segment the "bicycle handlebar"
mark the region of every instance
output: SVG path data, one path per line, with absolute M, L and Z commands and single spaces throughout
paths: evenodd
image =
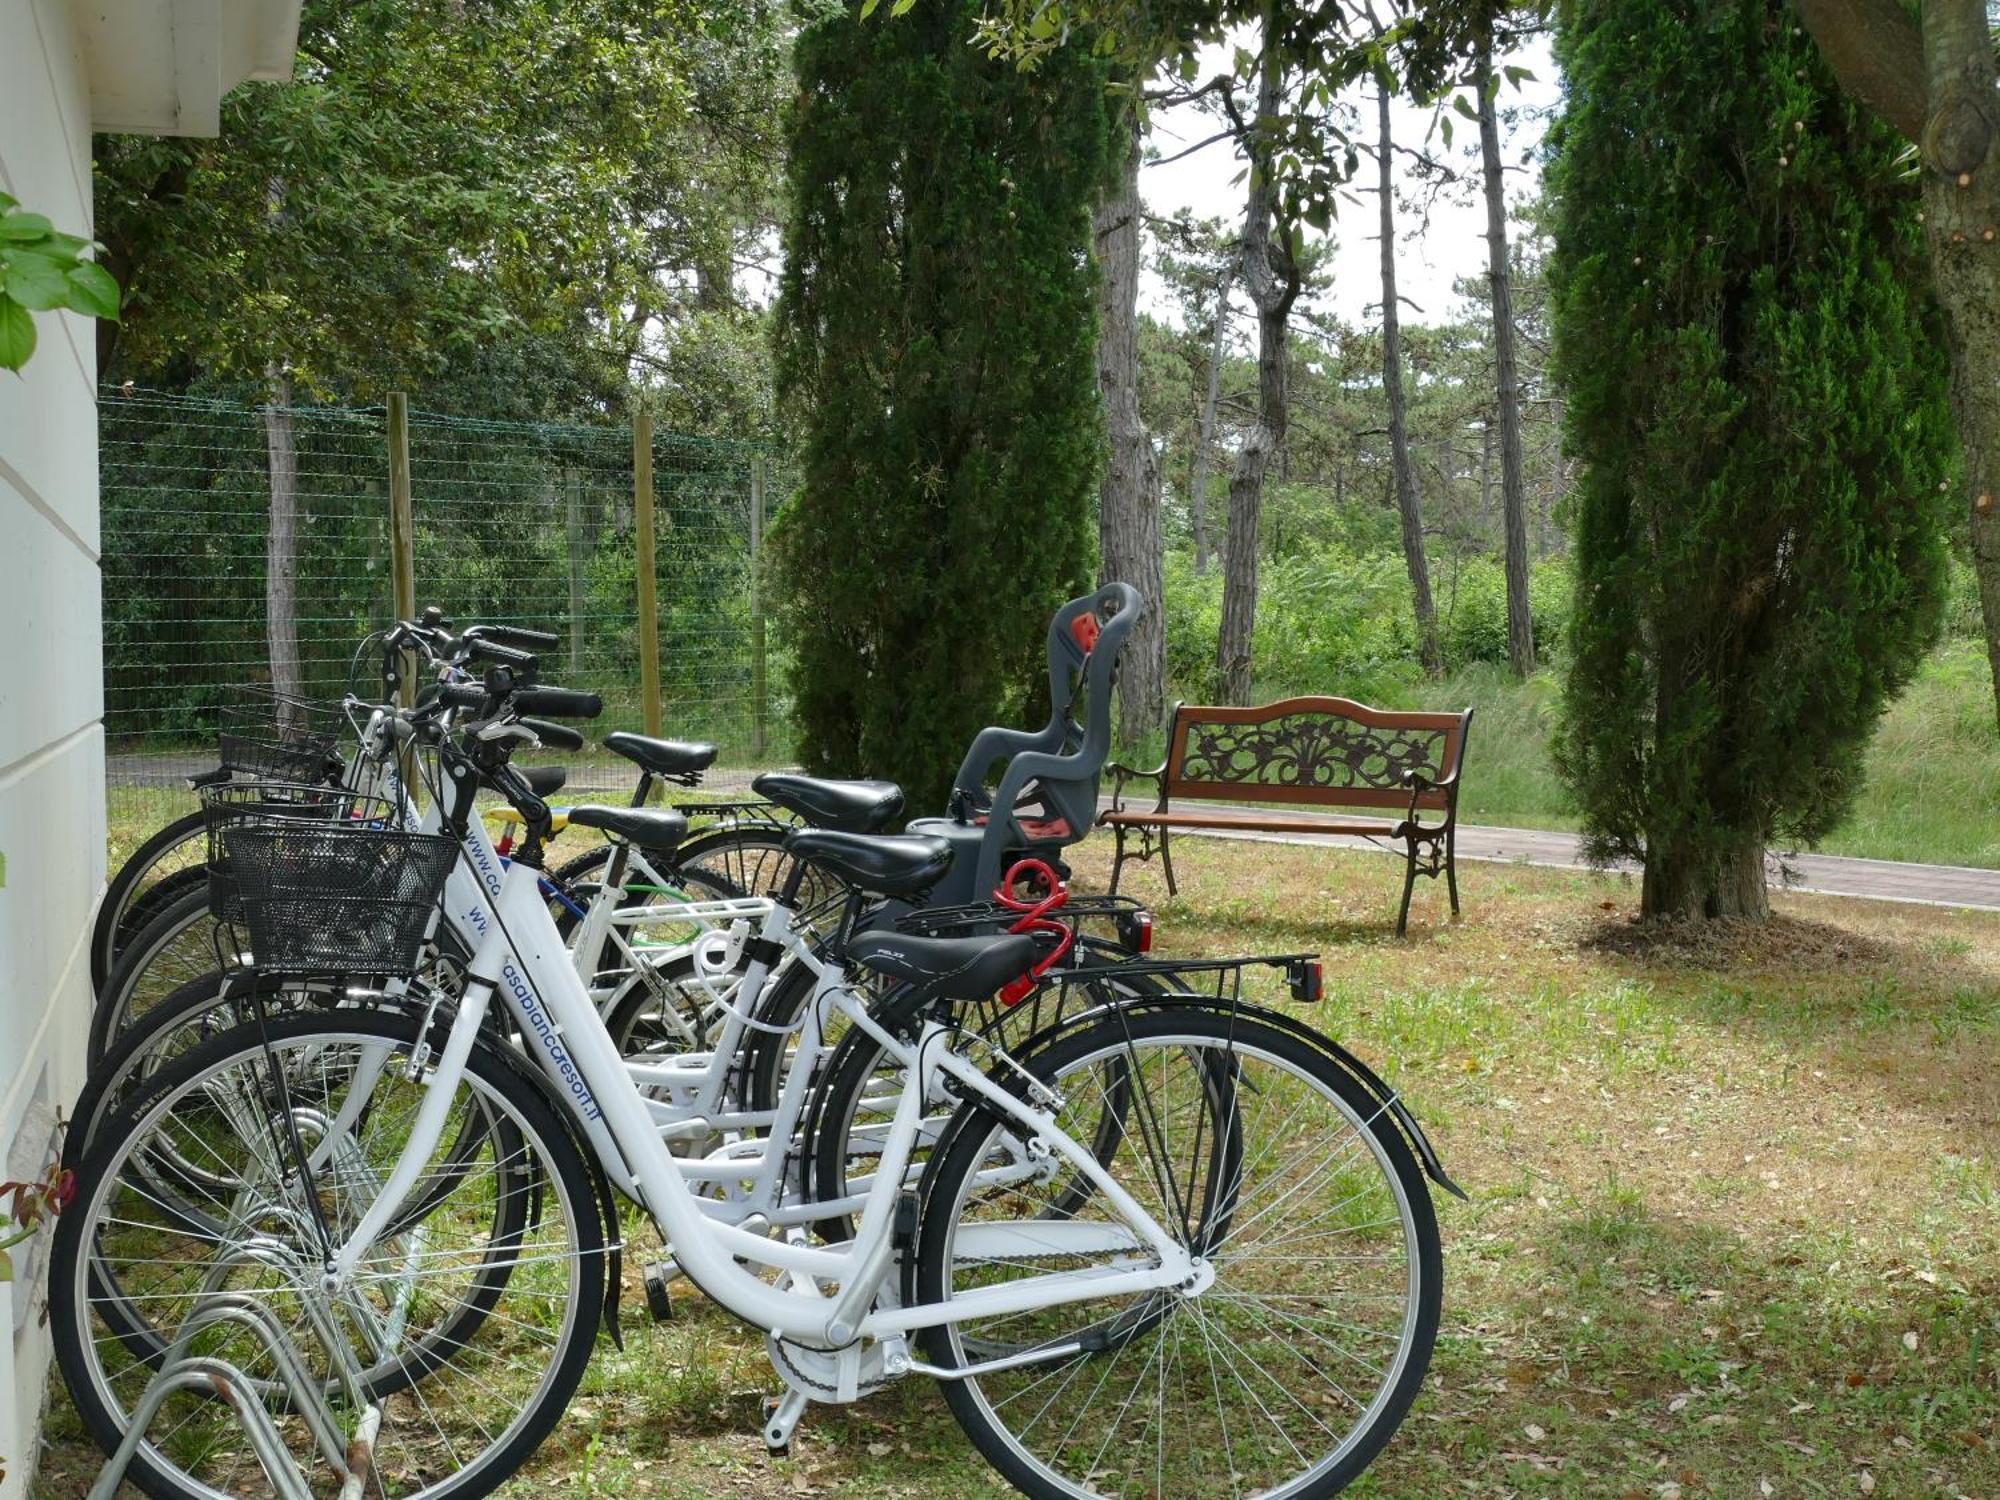
M 546 748 L 567 751 L 579 751 L 584 748 L 585 738 L 582 733 L 566 725 L 558 724 L 548 720 L 524 716 L 520 721 L 526 727 L 531 730 Z
M 458 655 L 466 661 L 482 661 L 492 664 L 507 666 L 525 672 L 533 672 L 539 665 L 537 657 L 530 652 L 482 636 L 468 639 L 470 632 L 461 637 Z
M 488 625 L 470 627 L 464 636 L 524 651 L 545 651 L 559 649 L 562 639 L 554 633 L 513 625 Z
M 575 719 L 594 719 L 602 713 L 603 701 L 599 694 L 555 687 L 536 687 L 514 688 L 509 701 L 520 712 Z

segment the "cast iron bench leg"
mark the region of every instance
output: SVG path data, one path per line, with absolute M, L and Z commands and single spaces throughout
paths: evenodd
M 1406 870 L 1401 903 L 1396 929 L 1396 936 L 1401 937 L 1406 935 L 1407 921 L 1417 869 L 1417 839 L 1413 836 L 1407 838 Z

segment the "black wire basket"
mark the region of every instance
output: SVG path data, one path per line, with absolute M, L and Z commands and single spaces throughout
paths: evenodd
M 253 815 L 224 821 L 219 836 L 258 971 L 273 973 L 412 975 L 419 969 L 434 912 L 457 855 L 457 842 L 449 835 L 408 831 L 396 820 Z
M 339 771 L 338 749 L 346 725 L 339 709 L 260 687 L 236 687 L 218 712 L 218 752 L 222 768 L 246 775 L 292 781 L 317 781 Z
M 243 821 L 281 819 L 323 824 L 350 820 L 388 825 L 399 821 L 387 800 L 325 784 L 263 780 L 215 784 L 199 789 L 206 828 L 208 891 L 211 917 L 219 923 L 238 928 L 245 917 L 238 896 L 239 883 L 222 836 L 224 828 Z

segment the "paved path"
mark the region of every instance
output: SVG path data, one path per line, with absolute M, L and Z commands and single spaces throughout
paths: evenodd
M 1774 887 L 1857 898 L 2000 911 L 2000 870 L 1908 863 L 1802 853 L 1768 860 L 1768 879 Z M 1458 853 L 1464 859 L 1563 868 L 1585 868 L 1575 834 L 1461 824 L 1458 831 Z M 116 754 L 108 757 L 109 780 L 115 785 L 179 786 L 184 777 L 212 768 L 213 754 Z M 571 791 L 603 794 L 629 791 L 635 771 L 628 762 L 613 759 L 572 761 Z M 1291 844 L 1381 848 L 1362 839 L 1341 835 L 1283 835 L 1248 832 L 1178 830 L 1175 838 L 1216 837 Z M 746 786 L 751 771 L 723 769 L 706 778 L 703 791 L 725 796 Z
M 1878 900 L 2000 911 L 2000 870 L 1896 862 L 1802 853 L 1766 860 L 1769 884 L 1792 890 Z M 1456 849 L 1462 859 L 1564 868 L 1585 868 L 1577 836 L 1568 833 L 1460 824 Z M 1307 835 L 1175 830 L 1174 838 L 1208 836 L 1302 845 L 1329 844 L 1345 847 L 1380 848 L 1361 839 L 1342 835 Z M 1287 817 L 1298 810 L 1286 808 Z

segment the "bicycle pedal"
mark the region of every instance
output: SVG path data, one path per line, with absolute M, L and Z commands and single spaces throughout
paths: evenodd
M 642 1278 L 649 1313 L 655 1323 L 669 1321 L 674 1316 L 669 1287 L 669 1283 L 675 1273 L 670 1262 L 655 1262 L 644 1267 Z

